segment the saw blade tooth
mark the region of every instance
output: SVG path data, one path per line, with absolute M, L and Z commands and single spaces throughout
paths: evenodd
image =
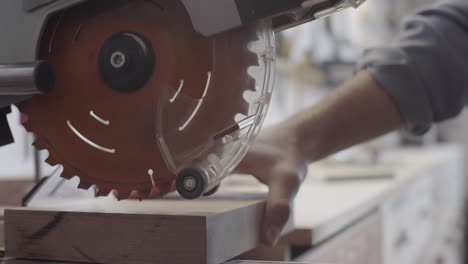
M 259 60 L 259 56 L 254 52 L 250 51 L 245 54 L 246 58 L 245 58 L 247 62 L 246 65 L 248 65 L 250 67 L 259 67 L 260 65 Z
M 52 155 L 48 155 L 50 156 L 44 161 L 47 163 L 52 166 L 56 166 L 60 164 Z
M 140 202 L 143 198 L 143 195 L 137 190 L 134 190 L 129 194 L 128 199 L 135 200 L 140 200 Z
M 113 189 L 102 186 L 103 187 L 99 186 L 98 187 L 97 196 L 108 196 L 111 192 L 112 190 L 113 192 Z M 116 194 L 117 198 L 120 198 L 117 196 Z
M 110 194 L 114 198 L 118 201 L 120 201 L 119 194 L 118 196 L 118 191 L 116 190 L 112 190 Z
M 142 200 L 146 199 L 150 199 L 152 198 L 153 186 L 152 188 L 143 190 L 138 190 L 138 192 L 140 195 L 140 199 Z
M 125 190 L 126 191 L 122 190 L 117 190 L 114 194 L 119 201 L 121 200 L 125 200 L 129 198 L 131 193 L 131 191 Z
M 22 124 L 26 131 L 32 133 L 32 129 L 30 123 L 28 122 L 26 122 Z
M 256 81 L 253 77 L 249 75 L 247 78 L 247 90 L 254 91 L 256 91 Z
M 37 139 L 33 142 L 32 146 L 33 145 L 37 150 L 45 150 L 46 148 L 45 144 L 41 141 L 43 140 Z
M 68 179 L 68 180 L 72 179 L 75 175 L 69 171 L 64 167 L 64 168 L 60 176 L 63 178 Z
M 81 179 L 80 178 L 80 182 L 78 186 L 79 189 L 88 190 L 91 188 L 92 184 L 89 183 Z

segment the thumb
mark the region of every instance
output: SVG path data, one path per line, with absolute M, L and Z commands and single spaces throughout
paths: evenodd
M 263 222 L 262 228 L 263 234 L 263 242 L 267 245 L 271 246 L 275 245 L 281 234 L 281 232 L 288 220 L 291 213 L 291 201 L 296 193 L 300 184 L 298 176 L 294 174 L 290 175 L 286 174 L 276 175 L 270 178 L 269 186 L 269 190 Z

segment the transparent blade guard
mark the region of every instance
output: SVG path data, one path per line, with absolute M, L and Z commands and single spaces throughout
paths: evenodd
M 156 135 L 160 150 L 164 157 L 167 167 L 176 175 L 183 170 L 188 168 L 197 170 L 203 175 L 205 192 L 214 188 L 228 175 L 235 169 L 247 152 L 259 131 L 266 115 L 271 98 L 274 78 L 275 45 L 274 34 L 269 22 L 261 22 L 256 29 L 256 39 L 247 43 L 248 50 L 256 59 L 255 64 L 244 69 L 237 69 L 247 77 L 255 81 L 253 87 L 236 87 L 235 93 L 240 99 L 233 95 L 233 91 L 223 91 L 223 85 L 213 85 L 212 80 L 217 73 L 215 66 L 213 72 L 207 73 L 207 84 L 202 98 L 196 99 L 186 95 L 181 91 L 182 81 L 179 87 L 169 87 L 162 92 L 157 107 Z M 238 104 L 237 113 L 233 113 L 234 119 L 219 120 L 218 113 L 225 112 L 223 105 Z M 236 75 L 240 73 L 234 71 L 230 74 Z M 225 111 L 232 111 L 231 107 Z M 222 54 L 226 57 L 231 54 Z

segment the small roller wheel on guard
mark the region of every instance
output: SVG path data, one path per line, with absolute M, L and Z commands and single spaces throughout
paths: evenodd
M 192 168 L 188 168 L 183 170 L 177 175 L 176 182 L 176 187 L 177 191 L 183 198 L 188 199 L 195 199 L 201 197 L 204 193 L 206 188 L 206 184 L 203 175 L 199 170 Z

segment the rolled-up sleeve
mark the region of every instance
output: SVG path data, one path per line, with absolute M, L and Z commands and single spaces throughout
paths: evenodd
M 404 21 L 398 36 L 394 41 L 386 46 L 366 50 L 358 65 L 359 69 L 367 69 L 376 80 L 394 100 L 407 122 L 408 129 L 416 134 L 421 134 L 427 131 L 433 122 L 437 122 L 452 118 L 457 115 L 468 101 L 468 0 L 444 1 L 443 2 L 418 12 Z

